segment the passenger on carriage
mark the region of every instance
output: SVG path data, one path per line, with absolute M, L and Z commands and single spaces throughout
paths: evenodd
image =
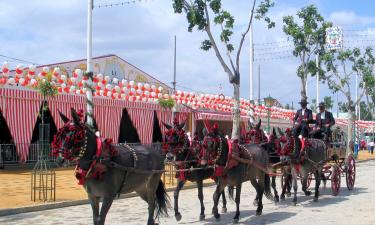
M 314 129 L 315 129 L 313 133 L 313 137 L 322 139 L 327 142 L 330 138 L 332 133 L 331 128 L 335 123 L 335 120 L 331 112 L 325 110 L 325 106 L 324 102 L 320 102 L 319 105 L 319 112 L 316 116 L 316 125 Z
M 308 137 L 309 129 L 309 122 L 310 124 L 313 120 L 313 115 L 311 110 L 307 108 L 307 104 L 308 104 L 307 100 L 303 98 L 299 103 L 300 103 L 301 107 L 296 113 L 293 120 L 294 124 L 293 133 L 292 133 L 294 137 L 298 137 L 300 135 L 305 138 Z

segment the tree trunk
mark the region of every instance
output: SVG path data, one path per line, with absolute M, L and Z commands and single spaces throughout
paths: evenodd
M 233 95 L 234 101 L 233 115 L 233 119 L 232 136 L 231 134 L 232 139 L 240 139 L 240 135 L 239 131 L 240 125 L 240 85 L 235 83 L 233 83 L 234 93 L 234 97 Z
M 353 126 L 355 122 L 356 117 L 354 111 L 349 106 L 348 115 L 349 113 L 348 126 L 348 131 L 347 129 L 348 135 L 347 141 L 346 156 L 347 156 L 352 153 L 353 149 L 352 150 L 351 141 L 354 147 L 354 138 L 356 137 L 353 137 Z
M 306 85 L 306 78 L 302 77 L 301 78 L 302 87 L 301 90 L 301 99 L 305 99 L 307 100 Z

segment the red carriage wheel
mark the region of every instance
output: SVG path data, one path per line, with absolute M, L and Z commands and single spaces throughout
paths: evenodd
M 306 188 L 309 188 L 313 179 L 313 173 L 309 173 L 308 176 Z M 303 177 L 300 177 L 301 186 L 303 183 Z
M 346 164 L 346 183 L 348 190 L 353 190 L 355 182 L 356 171 L 356 167 L 354 158 L 352 154 L 351 154 L 347 157 Z
M 332 166 L 331 184 L 332 194 L 335 196 L 339 194 L 341 183 L 341 173 L 340 169 L 338 165 L 336 165 Z

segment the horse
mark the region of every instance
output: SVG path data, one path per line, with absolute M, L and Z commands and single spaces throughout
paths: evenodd
M 304 140 L 304 144 L 298 137 L 294 136 L 294 142 L 293 151 L 291 155 L 291 171 L 292 175 L 293 195 L 293 204 L 296 205 L 297 203 L 297 190 L 298 188 L 297 183 L 298 175 L 302 176 L 302 190 L 306 196 L 310 196 L 312 192 L 307 190 L 307 182 L 309 173 L 314 173 L 315 181 L 315 187 L 314 202 L 317 202 L 319 197 L 319 189 L 322 177 L 323 171 L 323 165 L 326 160 L 326 155 L 327 147 L 326 143 L 322 140 L 310 138 Z
M 217 208 L 219 199 L 219 195 L 227 185 L 229 186 L 236 187 L 236 195 L 235 199 L 236 207 L 236 212 L 232 222 L 237 223 L 239 220 L 240 212 L 239 208 L 242 183 L 250 180 L 257 193 L 256 197 L 257 201 L 257 206 L 256 215 L 261 215 L 263 207 L 262 200 L 263 194 L 272 201 L 274 201 L 270 187 L 270 176 L 265 172 L 264 168 L 268 163 L 269 156 L 261 147 L 255 144 L 247 144 L 242 147 L 238 145 L 234 142 L 232 148 L 236 148 L 241 149 L 243 154 L 242 159 L 243 162 L 237 163 L 228 159 L 230 150 L 229 145 L 233 142 L 228 142 L 226 138 L 220 135 L 210 132 L 204 137 L 203 144 L 206 151 L 213 152 L 217 155 L 214 160 L 215 166 L 215 175 L 218 181 L 215 191 L 213 195 L 214 205 L 212 210 L 215 218 L 219 221 L 220 215 Z
M 69 120 L 65 115 L 60 112 L 60 117 L 65 123 L 63 127 L 59 129 L 52 144 L 52 154 L 56 156 L 62 156 L 64 160 L 76 161 L 77 165 L 76 170 L 76 176 L 87 192 L 93 215 L 93 221 L 94 225 L 104 225 L 106 216 L 110 208 L 115 197 L 120 194 L 129 193 L 135 191 L 142 199 L 148 203 L 148 216 L 147 225 L 156 225 L 155 220 L 162 216 L 168 216 L 167 210 L 170 205 L 169 200 L 161 176 L 164 171 L 163 157 L 160 153 L 146 146 L 140 145 L 128 146 L 130 145 L 117 146 L 112 144 L 107 138 L 104 142 L 95 135 L 94 130 L 87 125 L 81 122 L 81 118 L 74 109 L 71 109 L 72 120 Z M 103 201 L 100 209 L 99 204 L 100 199 Z
M 261 120 L 259 120 L 258 124 L 254 127 L 251 126 L 251 123 L 249 123 L 249 127 L 252 128 L 247 132 L 245 142 L 247 144 L 257 144 L 264 149 L 268 153 L 269 157 L 269 162 L 273 164 L 277 164 L 280 163 L 280 157 L 278 153 L 279 153 L 281 147 L 280 145 L 280 141 L 274 128 L 268 139 L 265 135 L 263 129 L 261 129 Z M 274 192 L 274 198 L 275 202 L 279 202 L 279 196 L 276 187 L 276 176 L 272 176 L 271 182 L 271 186 Z M 272 167 L 272 171 L 275 175 L 277 168 Z
M 179 193 L 187 181 L 194 182 L 197 184 L 198 194 L 198 198 L 200 202 L 200 220 L 205 220 L 205 207 L 203 201 L 204 198 L 203 193 L 203 181 L 212 177 L 214 173 L 214 169 L 210 165 L 209 156 L 204 152 L 202 150 L 201 144 L 197 136 L 194 137 L 190 146 L 187 136 L 182 128 L 184 127 L 185 123 L 180 124 L 176 124 L 174 129 L 170 124 L 163 123 L 167 130 L 164 141 L 167 148 L 166 158 L 171 162 L 175 162 L 177 170 L 182 170 L 190 168 L 194 169 L 191 171 L 176 171 L 177 182 L 177 186 L 174 192 L 174 207 L 175 217 L 177 221 L 181 220 L 182 216 L 179 210 Z M 222 195 L 223 205 L 222 210 L 223 214 L 227 211 L 226 204 L 227 203 L 224 191 L 223 190 Z

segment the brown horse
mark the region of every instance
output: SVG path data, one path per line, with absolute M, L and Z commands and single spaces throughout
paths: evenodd
M 119 146 L 111 145 L 108 141 L 104 143 L 98 139 L 91 128 L 81 122 L 81 118 L 77 114 L 75 110 L 71 108 L 72 120 L 70 120 L 60 112 L 61 119 L 66 123 L 63 127 L 59 129 L 52 144 L 53 148 L 53 154 L 61 156 L 68 160 L 75 160 L 77 164 L 76 176 L 84 187 L 87 193 L 92 208 L 94 225 L 104 225 L 106 216 L 110 208 L 115 197 L 119 194 L 128 193 L 135 191 L 142 199 L 148 203 L 148 225 L 155 225 L 155 219 L 162 215 L 167 215 L 167 209 L 169 206 L 169 201 L 163 183 L 160 178 L 164 169 L 163 157 L 160 153 L 146 146 L 141 145 L 129 146 Z M 100 209 L 99 204 L 100 199 L 103 201 Z
M 177 186 L 174 192 L 174 205 L 175 217 L 177 221 L 181 220 L 182 216 L 179 210 L 179 194 L 186 181 L 194 182 L 197 184 L 198 194 L 198 198 L 200 202 L 200 220 L 205 220 L 205 207 L 203 201 L 204 197 L 203 192 L 203 181 L 211 178 L 214 174 L 214 169 L 210 166 L 209 157 L 203 150 L 200 141 L 195 137 L 190 146 L 188 138 L 183 129 L 185 123 L 179 124 L 175 124 L 174 129 L 171 125 L 163 123 L 168 130 L 165 136 L 164 145 L 166 149 L 167 160 L 176 164 L 176 170 L 183 170 L 193 168 L 193 171 L 180 171 L 176 172 L 177 182 Z M 223 204 L 222 213 L 227 211 L 226 205 L 227 201 L 223 190 L 222 195 Z

